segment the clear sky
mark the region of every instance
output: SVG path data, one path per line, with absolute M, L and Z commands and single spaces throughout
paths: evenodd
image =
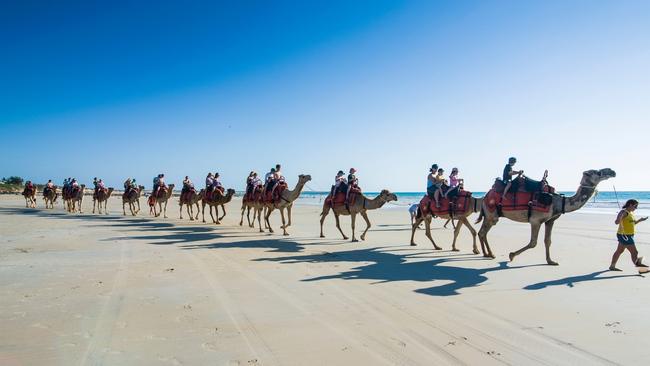
M 562 190 L 576 189 L 583 169 L 611 167 L 619 176 L 599 189 L 650 190 L 648 162 L 650 102 L 650 1 L 641 1 L 333 1 L 87 2 L 16 1 L 0 3 L 0 176 L 19 175 L 38 182 L 74 176 L 88 184 L 95 175 L 118 187 L 128 175 L 151 187 L 151 178 L 161 171 L 177 185 L 186 174 L 199 183 L 209 171 L 219 171 L 226 186 L 242 189 L 249 170 L 265 172 L 279 162 L 292 185 L 301 173 L 312 175 L 311 189 L 327 190 L 337 171 L 355 167 L 364 190 L 423 191 L 429 166 L 435 162 L 448 170 L 458 166 L 469 190 L 486 191 L 511 155 L 518 157 L 518 167 L 534 178 L 549 168 L 551 184 Z

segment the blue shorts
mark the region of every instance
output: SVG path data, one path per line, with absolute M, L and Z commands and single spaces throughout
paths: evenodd
M 617 236 L 618 242 L 624 245 L 635 245 L 634 239 L 634 235 L 629 235 L 617 234 Z

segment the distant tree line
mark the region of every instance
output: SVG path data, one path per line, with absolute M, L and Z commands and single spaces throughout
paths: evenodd
M 25 183 L 24 182 L 23 178 L 16 176 L 11 176 L 7 178 L 3 177 L 2 179 L 2 183 L 4 184 L 11 185 L 22 185 Z

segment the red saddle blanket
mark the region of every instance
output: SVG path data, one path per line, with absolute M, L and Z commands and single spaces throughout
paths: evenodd
M 473 210 L 473 207 L 470 207 L 472 192 L 460 190 L 458 195 L 452 198 L 446 198 L 440 197 L 439 202 L 441 207 L 436 207 L 434 199 L 426 195 L 421 199 L 419 208 L 424 215 L 431 213 L 431 214 L 439 216 L 445 214 L 457 214 L 464 213 L 468 210 Z
M 346 197 L 346 193 L 342 192 L 337 192 L 335 195 L 333 201 L 331 195 L 328 195 L 325 200 L 325 204 L 334 207 L 345 205 Z M 357 197 L 360 196 L 360 192 L 350 192 L 348 199 L 349 200 L 348 205 L 349 206 L 353 205 L 356 201 Z
M 261 201 L 263 197 L 264 193 L 264 186 L 260 185 L 253 190 L 253 192 L 247 193 L 245 194 L 243 198 L 243 202 L 254 202 Z
M 205 195 L 207 201 L 210 201 L 216 198 L 217 192 L 220 192 L 220 195 L 223 196 L 225 191 L 224 187 L 216 187 L 215 189 L 211 191 L 207 191 Z
M 495 189 L 491 189 L 486 195 L 485 200 L 486 207 L 490 212 L 494 212 L 500 203 L 502 211 L 515 211 L 528 210 L 529 206 L 534 211 L 543 212 L 547 212 L 551 209 L 552 203 L 544 204 L 539 201 L 539 194 L 547 194 L 549 193 L 535 192 L 524 192 L 520 191 L 516 192 L 508 192 L 505 198 L 502 200 L 502 193 L 497 192 Z
M 180 201 L 185 203 L 186 202 L 190 202 L 192 198 L 196 193 L 195 189 L 193 188 L 190 189 L 185 191 L 181 193 Z
M 280 200 L 281 195 L 287 188 L 288 187 L 286 183 L 279 183 L 273 192 L 272 194 L 272 191 L 266 191 L 264 194 L 264 202 L 269 203 L 278 203 Z

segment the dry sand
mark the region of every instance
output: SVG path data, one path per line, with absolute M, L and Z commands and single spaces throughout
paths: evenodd
M 556 223 L 552 254 L 561 266 L 545 266 L 543 244 L 508 263 L 507 254 L 528 241 L 529 226 L 502 220 L 490 233 L 496 261 L 471 254 L 471 236 L 464 229 L 459 240 L 460 252 L 449 252 L 451 230 L 441 228 L 442 220 L 434 221 L 434 236 L 445 251 L 434 251 L 420 230 L 416 235 L 417 247 L 408 247 L 410 231 L 406 209 L 383 209 L 369 213 L 374 225 L 365 242 L 349 243 L 338 237 L 332 217 L 327 217 L 326 239 L 318 239 L 318 206 L 296 206 L 289 238 L 279 235 L 279 214 L 273 216 L 276 235 L 239 226 L 239 199 L 228 204 L 229 213 L 220 226 L 179 220 L 176 198 L 169 206 L 169 220 L 145 216 L 122 218 L 119 198 L 109 199 L 110 216 L 66 214 L 59 201 L 54 210 L 44 210 L 42 198 L 38 198 L 39 209 L 25 209 L 21 196 L 2 196 L 0 200 L 0 365 L 314 365 L 571 364 L 646 364 L 650 354 L 650 341 L 646 334 L 650 321 L 644 310 L 650 299 L 650 279 L 637 274 L 626 252 L 619 263 L 622 273 L 604 271 L 615 246 L 613 216 L 570 213 Z M 640 252 L 649 255 L 650 224 L 640 224 L 637 236 Z M 349 218 L 342 218 L 343 228 L 349 233 Z M 92 203 L 87 199 L 83 208 L 89 212 Z

